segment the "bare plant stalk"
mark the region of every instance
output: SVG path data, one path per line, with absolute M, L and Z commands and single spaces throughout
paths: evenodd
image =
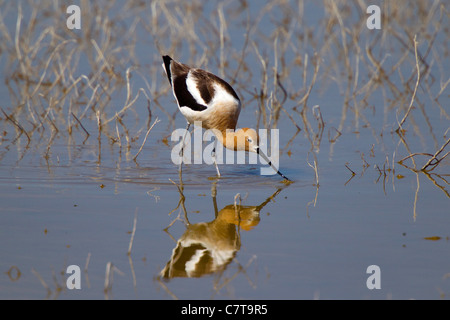
M 317 76 L 320 66 L 320 60 L 316 53 L 313 60 L 314 70 L 313 78 L 308 89 L 306 93 L 303 97 L 298 104 L 299 105 L 301 105 L 303 102 L 303 107 L 302 112 L 304 113 L 306 109 L 308 98 L 316 81 Z
M 116 115 L 116 130 L 117 134 L 119 137 L 120 138 L 117 126 L 117 123 L 119 123 L 123 128 L 125 135 L 125 136 L 127 143 L 127 150 L 131 149 L 130 148 L 130 140 L 129 131 L 123 122 L 121 117 L 117 114 Z
M 142 150 L 145 143 L 150 132 L 156 123 L 160 122 L 160 121 L 157 117 L 155 120 L 149 129 L 148 129 L 143 142 L 139 150 L 135 156 L 134 156 L 133 160 L 135 161 Z
M 220 64 L 219 69 L 221 78 L 222 76 L 223 78 L 225 74 L 224 69 L 225 65 L 224 58 L 224 29 L 226 29 L 226 22 L 223 11 L 223 3 L 218 5 L 218 13 L 220 24 L 220 38 L 219 36 L 220 42 Z
M 120 135 L 118 127 L 118 116 L 116 119 L 116 123 L 114 124 L 116 124 L 115 128 L 116 126 L 117 141 L 119 142 L 119 146 L 120 148 L 122 147 Z
M 80 120 L 76 117 L 74 113 L 73 112 L 71 113 L 72 115 L 81 127 L 86 134 L 86 140 L 90 135 L 89 133 L 82 124 Z
M 420 70 L 417 52 L 417 45 L 418 43 L 416 39 L 417 35 L 415 35 L 414 38 L 414 45 L 416 64 L 417 74 L 417 78 L 415 86 L 412 97 L 411 98 L 410 104 L 407 111 L 404 116 L 402 120 L 400 121 L 399 126 L 395 132 L 399 132 L 402 128 L 402 126 L 409 114 L 412 108 L 413 103 L 415 98 L 419 83 L 420 79 Z
M 31 141 L 30 137 L 24 128 L 16 121 L 13 118 L 9 117 L 3 109 L 4 108 L 0 108 L 2 112 L 8 120 L 12 122 L 21 132 L 25 134 L 28 140 L 28 145 L 29 145 Z
M 51 293 L 51 290 L 39 273 L 33 268 L 31 270 L 32 272 L 38 279 L 42 285 L 47 291 L 48 297 Z
M 352 173 L 352 177 L 353 176 L 357 174 L 352 170 L 349 168 L 347 164 L 345 164 L 345 167 Z
M 447 152 L 441 159 L 437 160 L 437 162 L 433 164 L 432 163 L 437 157 L 444 149 L 450 142 L 450 137 L 442 146 L 428 161 L 421 169 L 421 171 L 425 171 L 430 165 L 433 165 L 433 167 L 431 170 L 441 161 L 447 156 L 450 152 Z
M 104 290 L 105 294 L 110 288 L 110 276 L 112 264 L 113 263 L 109 262 L 106 264 L 105 277 Z
M 84 269 L 85 272 L 89 271 L 88 270 L 88 266 L 90 261 L 91 253 L 89 252 L 87 257 Z
M 104 288 L 104 292 L 105 294 L 111 289 L 113 281 L 113 276 L 115 270 L 118 274 L 123 276 L 124 274 L 123 272 L 112 264 L 112 262 L 108 262 L 106 265 L 105 278 Z
M 268 81 L 267 66 L 267 61 L 263 58 L 258 49 L 256 44 L 253 41 L 252 44 L 254 47 L 256 53 L 261 63 L 263 69 L 262 84 L 259 95 L 260 101 L 260 111 L 263 117 L 263 122 L 265 127 L 267 128 L 266 109 L 265 110 L 264 100 L 267 96 L 267 85 Z
M 429 153 L 412 153 L 398 161 L 401 165 L 403 161 L 418 155 L 424 155 L 432 157 L 433 155 Z
M 177 187 L 180 197 L 177 207 L 170 212 L 169 211 L 169 216 L 181 206 L 181 210 L 180 210 L 178 216 L 163 230 L 167 230 L 178 220 L 183 220 L 180 218 L 181 212 L 181 211 L 182 210 L 184 214 L 185 224 L 189 226 L 190 223 L 188 219 L 187 212 L 185 205 L 185 197 L 183 193 L 183 185 L 181 180 L 180 178 L 180 186 L 174 182 L 174 181 L 169 178 L 169 182 L 170 181 Z M 181 174 L 180 177 L 181 178 Z
M 445 148 L 450 142 L 450 137 L 434 155 L 429 153 L 411 153 L 407 156 L 401 159 L 398 163 L 404 166 L 403 161 L 408 159 L 411 158 L 413 162 L 414 166 L 414 170 L 413 171 L 417 172 L 416 166 L 414 161 L 414 157 L 420 155 L 429 156 L 430 158 L 426 163 L 420 170 L 425 172 L 433 170 L 440 162 L 450 154 L 450 151 L 445 154 L 444 156 L 439 159 L 437 159 L 437 157 Z M 427 168 L 431 166 L 433 167 L 427 170 Z M 437 162 L 432 162 L 435 161 Z
M 130 240 L 129 246 L 127 254 L 128 256 L 129 254 L 130 256 L 133 243 L 135 232 L 136 231 L 137 217 L 138 208 L 136 208 L 135 213 L 134 221 L 133 223 L 133 227 Z
M 317 157 L 315 153 L 315 152 L 312 151 L 314 158 L 314 166 L 310 164 L 308 160 L 307 161 L 308 165 L 314 170 L 316 182 L 316 186 L 319 187 L 319 176 L 317 162 Z M 308 158 L 309 156 L 309 151 L 308 153 Z

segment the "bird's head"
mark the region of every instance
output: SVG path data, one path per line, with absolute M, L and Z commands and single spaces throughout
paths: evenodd
M 241 150 L 258 153 L 259 145 L 259 137 L 256 131 L 256 130 L 249 128 L 241 128 L 243 129 L 238 129 L 235 136 L 237 141 L 236 142 L 235 146 L 236 150 Z

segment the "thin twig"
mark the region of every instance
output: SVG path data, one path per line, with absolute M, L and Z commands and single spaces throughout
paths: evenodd
M 105 278 L 104 289 L 104 293 L 107 294 L 107 292 L 111 289 L 113 281 L 113 274 L 115 270 L 119 275 L 123 276 L 124 274 L 123 272 L 112 264 L 112 262 L 108 262 L 106 265 Z
M 47 296 L 50 296 L 51 292 L 51 290 L 39 273 L 33 268 L 31 270 L 33 274 L 37 277 L 42 285 L 47 291 Z
M 151 126 L 148 130 L 146 134 L 142 144 L 139 150 L 135 156 L 134 157 L 133 159 L 135 162 L 138 156 L 142 150 L 145 143 L 150 132 L 156 123 L 160 122 L 160 121 L 157 117 Z
M 352 177 L 353 176 L 357 174 L 346 165 L 348 164 L 345 164 L 345 167 L 352 173 Z
M 413 153 L 405 157 L 398 161 L 401 165 L 403 161 L 418 155 L 424 155 L 432 157 L 433 155 L 429 153 Z
M 411 98 L 410 104 L 407 111 L 404 116 L 402 120 L 400 121 L 399 126 L 396 131 L 399 132 L 402 128 L 402 126 L 409 114 L 412 108 L 413 103 L 415 98 L 419 83 L 420 79 L 420 70 L 417 52 L 417 46 L 418 42 L 416 40 L 417 35 L 415 35 L 414 38 L 415 60 L 416 59 L 417 78 L 415 86 L 412 97 Z
M 76 117 L 74 113 L 73 112 L 71 113 L 72 115 L 81 127 L 86 134 L 86 140 L 90 135 L 89 133 L 82 124 L 80 120 Z
M 450 137 L 446 142 L 446 143 L 442 145 L 442 146 L 428 161 L 421 169 L 423 171 L 425 171 L 427 167 L 428 167 L 431 165 L 436 166 L 437 164 L 449 154 L 449 152 L 448 152 L 440 159 L 435 163 L 434 164 L 430 164 L 432 163 L 432 161 L 436 160 L 436 158 L 444 149 L 450 142 Z
M 88 267 L 90 260 L 91 254 L 89 251 L 86 261 L 84 271 L 86 272 L 88 271 Z
M 133 223 L 133 227 L 130 240 L 129 246 L 127 254 L 128 256 L 129 254 L 130 256 L 133 243 L 135 232 L 136 231 L 137 217 L 138 208 L 136 208 L 135 213 L 134 221 Z
M 24 128 L 16 121 L 13 118 L 9 117 L 3 109 L 4 108 L 0 108 L 2 112 L 8 120 L 12 122 L 16 127 L 18 127 L 21 132 L 25 134 L 28 140 L 28 142 L 27 146 L 29 145 L 31 141 L 30 137 Z

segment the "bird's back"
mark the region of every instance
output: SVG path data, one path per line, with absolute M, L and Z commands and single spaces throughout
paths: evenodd
M 176 61 L 167 56 L 163 56 L 163 65 L 171 85 L 180 110 L 190 123 L 197 121 L 201 121 L 204 128 L 209 129 L 217 129 L 221 131 L 228 129 L 235 129 L 240 110 L 240 100 L 233 88 L 227 82 L 215 75 L 202 69 L 192 68 Z

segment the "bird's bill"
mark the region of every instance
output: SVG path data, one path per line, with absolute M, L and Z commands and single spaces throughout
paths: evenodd
M 261 148 L 256 148 L 256 153 L 262 157 L 276 172 L 279 175 L 283 178 L 288 181 L 292 181 L 289 179 L 276 168 L 268 158 L 260 149 Z

